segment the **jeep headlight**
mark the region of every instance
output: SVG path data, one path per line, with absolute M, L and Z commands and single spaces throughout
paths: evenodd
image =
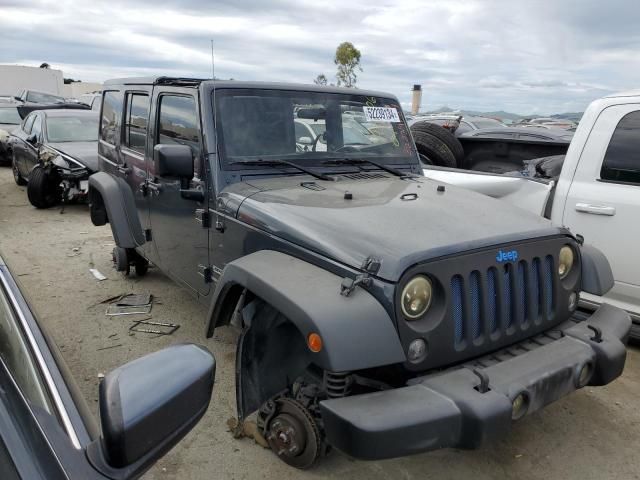
M 560 278 L 563 279 L 569 274 L 574 264 L 574 253 L 573 249 L 569 245 L 565 245 L 560 249 L 559 256 L 558 273 Z
M 401 306 L 403 314 L 410 320 L 414 320 L 422 316 L 428 309 L 431 303 L 433 287 L 430 280 L 426 277 L 422 275 L 417 275 L 407 283 L 403 290 L 401 300 Z

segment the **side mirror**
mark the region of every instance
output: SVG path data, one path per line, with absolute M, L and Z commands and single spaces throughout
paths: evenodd
M 33 134 L 28 135 L 26 139 L 27 142 L 33 145 L 37 142 L 37 138 L 36 134 L 31 133 Z
M 194 175 L 193 155 L 191 149 L 188 145 L 176 144 L 159 144 L 154 147 L 154 162 L 156 175 L 163 177 L 173 177 L 183 179 L 192 179 Z
M 107 374 L 99 388 L 99 404 L 102 438 L 91 443 L 87 448 L 87 456 L 95 468 L 109 478 L 121 480 L 139 477 L 184 437 L 197 423 L 204 414 L 210 401 L 215 375 L 215 359 L 206 348 L 192 344 L 181 344 L 172 346 L 133 361 Z
M 297 143 L 302 145 L 309 146 L 313 144 L 313 140 L 312 138 L 307 136 L 299 137 Z

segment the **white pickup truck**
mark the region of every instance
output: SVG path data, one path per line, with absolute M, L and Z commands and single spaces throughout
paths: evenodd
M 587 109 L 564 156 L 551 157 L 547 163 L 557 170 L 553 174 L 541 167 L 546 163 L 533 160 L 524 165 L 521 158 L 514 159 L 514 173 L 501 174 L 489 173 L 480 164 L 487 166 L 487 152 L 493 149 L 497 166 L 510 161 L 508 154 L 510 140 L 484 144 L 482 162 L 475 162 L 467 156 L 457 163 L 466 169 L 425 166 L 424 173 L 428 177 L 474 190 L 496 198 L 501 198 L 523 208 L 540 214 L 584 237 L 586 243 L 593 245 L 603 251 L 610 261 L 615 279 L 615 286 L 604 298 L 583 294 L 580 305 L 588 308 L 606 302 L 627 310 L 633 318 L 632 338 L 640 340 L 640 251 L 636 236 L 640 237 L 640 90 L 612 95 L 595 101 Z

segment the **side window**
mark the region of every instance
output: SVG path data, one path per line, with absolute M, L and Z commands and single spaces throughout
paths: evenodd
M 600 175 L 601 179 L 613 181 L 635 183 L 640 185 L 640 111 L 635 111 L 624 116 L 617 125 L 611 139 L 604 157 Z
M 44 383 L 27 343 L 23 332 L 19 325 L 18 320 L 3 290 L 0 286 L 0 359 L 6 366 L 24 396 L 31 404 L 39 407 L 50 413 L 53 412 Z
M 120 91 L 106 91 L 103 96 L 103 103 L 102 114 L 100 122 L 100 139 L 110 144 L 115 145 L 117 137 L 117 133 L 120 127 L 122 114 L 122 97 Z
M 149 111 L 149 98 L 148 94 L 130 93 L 127 96 L 125 124 L 125 138 L 123 142 L 126 146 L 136 151 L 144 154 L 145 150 L 147 135 L 147 127 Z
M 160 98 L 158 134 L 158 139 L 157 143 L 164 144 L 174 144 L 176 143 L 188 145 L 192 148 L 195 157 L 198 158 L 200 153 L 200 142 L 199 127 L 197 117 L 195 101 L 193 97 L 165 95 Z
M 36 115 L 33 124 L 32 128 L 30 133 L 36 136 L 36 137 L 39 141 L 41 139 L 42 129 L 42 119 L 40 115 Z
M 28 134 L 32 133 L 31 132 L 32 126 L 36 116 L 37 115 L 33 114 L 27 117 L 24 122 L 23 127 L 23 131 Z

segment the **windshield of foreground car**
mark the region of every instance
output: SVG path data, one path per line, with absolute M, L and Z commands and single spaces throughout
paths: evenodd
M 22 120 L 18 112 L 17 108 L 13 107 L 6 108 L 0 108 L 0 124 L 9 124 L 16 125 L 21 124 Z
M 396 100 L 357 94 L 345 94 L 257 89 L 221 89 L 216 92 L 218 143 L 223 162 L 227 165 L 244 160 L 282 160 L 321 165 L 323 160 L 339 158 L 374 159 L 378 161 L 400 163 L 414 163 L 417 157 L 400 106 Z M 374 134 L 359 121 L 375 126 L 379 130 Z
M 94 117 L 84 116 L 82 117 L 48 117 L 46 121 L 47 127 L 47 133 L 48 141 L 52 143 L 65 142 L 73 142 L 98 141 L 98 120 L 97 116 Z

